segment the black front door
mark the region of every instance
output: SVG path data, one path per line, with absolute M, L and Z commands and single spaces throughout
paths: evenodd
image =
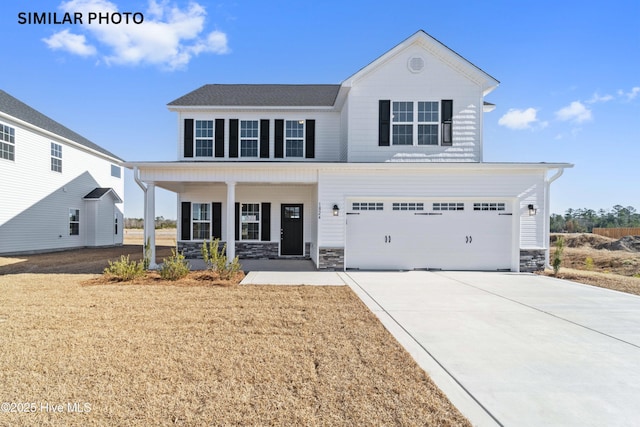
M 281 209 L 281 255 L 304 255 L 303 232 L 303 204 L 282 204 Z

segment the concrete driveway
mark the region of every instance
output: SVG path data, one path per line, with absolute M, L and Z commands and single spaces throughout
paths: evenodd
M 375 313 L 462 412 L 476 425 L 536 426 L 640 426 L 640 297 L 534 275 L 507 273 L 439 272 L 349 272 L 339 274 Z

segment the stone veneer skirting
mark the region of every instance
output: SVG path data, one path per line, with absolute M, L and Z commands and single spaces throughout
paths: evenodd
M 546 253 L 544 249 L 520 249 L 520 272 L 533 272 L 540 271 L 544 270 L 546 261 Z
M 331 270 L 340 271 L 344 270 L 344 247 L 319 247 L 318 268 L 320 270 Z
M 236 242 L 236 255 L 241 259 L 276 259 L 280 258 L 293 259 L 310 259 L 310 250 L 311 242 L 305 243 L 305 254 L 300 256 L 279 256 L 279 244 L 276 242 Z M 177 244 L 179 252 L 182 252 L 187 259 L 202 259 L 201 250 L 202 242 L 186 241 L 181 241 Z M 218 246 L 222 248 L 225 242 L 221 241 Z

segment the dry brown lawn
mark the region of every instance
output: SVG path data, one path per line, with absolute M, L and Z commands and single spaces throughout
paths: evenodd
M 88 285 L 95 275 L 19 274 L 0 276 L 0 395 L 2 402 L 34 403 L 35 413 L 0 413 L 0 426 L 172 425 L 470 425 L 348 287 L 101 285 Z M 70 412 L 68 404 L 75 404 L 89 413 Z M 62 413 L 51 413 L 58 405 L 62 405 Z

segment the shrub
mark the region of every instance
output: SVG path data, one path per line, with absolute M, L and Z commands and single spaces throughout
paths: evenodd
M 203 258 L 209 269 L 217 273 L 221 279 L 226 280 L 230 279 L 234 274 L 241 270 L 241 265 L 237 256 L 229 263 L 226 253 L 227 246 L 225 243 L 220 251 L 219 246 L 219 239 L 214 239 L 208 243 L 204 240 L 201 251 Z
M 594 261 L 592 257 L 587 257 L 585 260 L 585 269 L 589 271 L 593 270 L 594 266 Z
M 108 277 L 109 279 L 119 281 L 129 281 L 139 277 L 143 277 L 146 271 L 143 262 L 137 262 L 129 259 L 129 255 L 121 255 L 120 260 L 113 262 L 109 260 L 109 266 L 104 269 L 104 275 Z
M 143 264 L 144 270 L 148 270 L 150 266 L 151 258 L 151 253 L 150 238 L 147 238 L 147 239 L 144 246 L 144 253 Z
M 187 276 L 190 270 L 190 266 L 182 253 L 178 252 L 174 249 L 172 249 L 172 255 L 168 258 L 163 259 L 163 264 L 159 271 L 160 275 L 162 279 L 175 281 Z
M 557 275 L 560 269 L 564 248 L 564 239 L 560 236 L 556 241 L 555 245 L 555 249 L 553 257 L 552 264 L 554 275 Z

